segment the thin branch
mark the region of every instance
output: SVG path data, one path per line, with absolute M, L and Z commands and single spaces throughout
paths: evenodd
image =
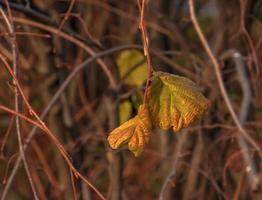
M 194 6 L 193 0 L 188 0 L 189 4 L 190 16 L 194 27 L 205 50 L 213 65 L 220 90 L 222 94 L 222 96 L 233 119 L 233 120 L 239 131 L 244 137 L 244 138 L 248 140 L 251 145 L 257 150 L 260 156 L 261 156 L 261 150 L 254 140 L 250 137 L 242 126 L 234 110 L 229 98 L 226 90 L 224 84 L 221 74 L 219 64 L 213 53 L 210 48 L 208 43 L 199 25 L 195 15 Z
M 145 6 L 145 0 L 141 0 L 141 4 L 140 4 L 139 0 L 138 1 L 138 3 L 140 11 L 140 18 L 139 29 L 141 30 L 142 40 L 143 40 L 144 54 L 146 58 L 147 62 L 148 72 L 148 77 L 147 79 L 143 102 L 145 103 L 146 99 L 147 90 L 149 86 L 151 77 L 152 77 L 153 70 L 151 62 L 151 60 L 149 52 L 149 46 L 148 42 L 149 42 L 146 28 L 144 20 Z
M 194 169 L 196 170 L 201 174 L 209 181 L 210 181 L 210 182 L 217 191 L 225 200 L 227 199 L 225 194 L 220 187 L 214 178 L 210 177 L 209 171 L 208 173 L 206 170 L 205 170 L 198 168 Z M 180 161 L 182 165 L 183 165 L 188 168 L 189 168 L 193 167 L 190 165 L 192 164 L 184 161 Z
M 105 200 L 105 197 L 88 181 L 83 175 L 79 173 L 73 165 L 67 153 L 61 144 L 58 140 L 52 133 L 44 124 L 40 122 L 38 123 L 22 114 L 17 112 L 2 105 L 0 105 L 0 109 L 7 112 L 17 116 L 25 120 L 39 128 L 44 131 L 54 143 L 67 163 L 70 169 L 77 178 L 79 177 L 91 188 L 96 192 L 100 199 Z M 1 200 L 4 200 L 7 194 L 8 189 L 7 191 L 6 188 L 11 186 L 8 184 L 9 180 L 8 178 L 8 181 L 5 188 L 4 188 Z M 22 159 L 19 156 L 20 160 Z
M 17 153 L 15 153 L 9 157 L 6 165 L 5 171 L 3 177 L 2 183 L 5 184 L 6 183 L 8 178 L 7 179 L 8 175 L 9 168 L 11 164 L 11 163 L 14 159 L 16 157 L 20 155 L 18 151 Z M 15 115 L 12 116 L 15 117 Z
M 70 13 L 71 13 L 75 3 L 75 0 L 71 0 L 71 2 L 67 11 L 62 21 L 59 26 L 58 31 L 58 35 L 59 33 L 62 29 L 63 29 L 64 25 L 68 19 L 70 15 Z
M 12 126 L 13 128 L 14 121 L 14 117 L 12 116 L 9 123 L 8 127 L 5 134 L 4 133 L 4 137 L 3 137 L 0 149 L 0 158 L 3 157 L 4 159 L 5 155 L 4 157 L 4 151 L 5 145 L 9 136 L 11 132 Z
M 176 148 L 174 152 L 174 156 L 171 170 L 170 171 L 165 179 L 163 184 L 161 188 L 161 190 L 159 196 L 159 200 L 164 200 L 165 198 L 166 189 L 168 188 L 169 184 L 175 176 L 176 174 L 178 161 L 182 151 L 183 145 L 186 140 L 187 136 L 187 135 L 186 131 L 185 133 L 178 135 L 177 136 L 178 144 L 177 142 Z
M 47 34 L 42 34 L 30 32 L 20 32 L 16 31 L 15 34 L 17 36 L 21 35 L 22 36 L 28 36 L 39 37 L 46 38 L 50 38 L 51 36 Z M 9 36 L 10 38 L 10 33 L 2 32 L 1 34 L 0 32 L 0 36 Z
M 258 179 L 255 172 L 252 160 L 251 159 L 246 150 L 247 146 L 245 142 L 245 139 L 249 141 L 249 142 L 258 152 L 261 157 L 261 150 L 260 148 L 255 142 L 247 133 L 245 129 L 243 127 L 241 122 L 238 118 L 234 110 L 229 98 L 226 90 L 224 84 L 220 70 L 219 64 L 211 50 L 207 41 L 199 25 L 195 15 L 194 6 L 193 0 L 188 0 L 189 4 L 190 16 L 195 29 L 201 41 L 201 42 L 205 49 L 214 67 L 215 72 L 219 87 L 225 102 L 232 117 L 240 133 L 238 136 L 239 146 L 246 152 L 244 155 L 244 161 L 245 159 L 247 165 L 246 168 L 247 173 L 248 171 L 249 177 L 250 182 L 251 180 L 251 185 L 252 187 L 256 187 L 258 183 Z M 247 89 L 250 90 L 250 88 Z M 243 88 L 246 89 L 248 88 Z
M 70 169 L 74 174 L 76 177 L 80 177 L 86 184 L 94 190 L 101 199 L 105 199 L 101 193 L 87 180 L 86 181 L 85 177 L 80 174 L 75 168 L 71 162 L 70 158 L 66 151 L 58 140 L 52 133 L 48 128 L 42 120 L 40 115 L 40 117 L 39 117 L 32 108 L 28 101 L 27 100 L 15 75 L 10 68 L 7 62 L 1 54 L 0 53 L 0 57 L 2 61 L 5 65 L 14 80 L 14 83 L 18 89 L 18 90 L 24 101 L 31 115 L 33 115 L 42 126 L 42 127 L 45 132 L 54 143 L 57 147 L 67 163 Z M 4 190 L 2 196 L 1 200 L 5 199 L 7 192 L 8 191 L 11 184 L 12 183 L 8 181 Z M 25 145 L 24 148 L 25 149 L 26 149 Z M 22 160 L 22 156 L 21 154 L 21 158 Z M 20 158 L 19 156 L 19 158 L 18 161 Z M 18 169 L 17 167 L 16 170 Z
M 59 25 L 60 24 L 53 19 L 48 16 L 45 15 L 38 11 L 33 9 L 28 6 L 25 6 L 21 4 L 12 2 L 9 2 L 9 6 L 13 9 L 17 11 L 21 12 L 29 17 L 29 18 L 34 19 L 41 22 L 42 23 L 51 25 L 54 27 L 58 27 Z M 64 27 L 63 30 L 70 34 L 70 35 L 79 39 L 82 41 L 84 41 L 87 45 L 91 45 L 95 46 L 100 47 L 98 44 L 97 46 L 95 41 L 94 43 L 92 38 L 90 38 L 81 36 L 77 33 L 72 28 L 68 27 Z M 4 1 L 0 1 L 0 5 L 4 5 Z
M 58 32 L 58 29 L 41 23 L 26 19 L 14 17 L 13 18 L 15 22 L 25 24 L 50 32 L 54 34 L 57 34 L 57 36 L 64 38 L 69 41 L 73 43 L 79 47 L 83 49 L 89 54 L 93 57 L 96 53 L 94 50 L 81 41 L 62 31 Z M 109 68 L 104 62 L 104 61 L 98 58 L 97 57 L 97 62 L 101 67 L 107 77 L 109 81 L 110 86 L 112 89 L 116 89 L 117 85 L 115 80 Z
M 73 194 L 74 200 L 75 200 L 79 199 L 77 197 L 77 193 L 75 183 L 75 178 L 73 173 L 72 172 L 71 170 L 70 172 L 70 178 L 73 190 Z
M 59 188 L 59 184 L 53 172 L 52 171 L 51 166 L 49 164 L 48 159 L 45 154 L 45 153 L 36 140 L 33 140 L 32 143 L 32 147 L 41 165 L 42 166 L 45 173 L 51 185 L 52 189 L 54 193 L 54 196 L 58 197 L 58 193 L 62 190 Z
M 108 55 L 112 53 L 120 51 L 129 48 L 141 48 L 141 46 L 137 45 L 125 45 L 117 47 L 100 52 L 89 58 L 82 63 L 76 67 L 74 69 L 66 79 L 54 95 L 45 108 L 41 114 L 40 117 L 41 120 L 45 118 L 51 109 L 69 84 L 78 73 L 85 67 L 89 64 L 97 59 L 97 58 Z M 1 200 L 4 200 L 10 188 L 12 182 L 16 174 L 21 161 L 22 159 L 20 154 L 14 166 L 7 182 L 3 191 Z M 28 137 L 26 139 L 24 145 L 24 150 L 26 150 L 30 142 L 36 133 L 37 128 L 35 125 L 30 132 Z
M 242 125 L 244 125 L 247 120 L 247 119 L 251 104 L 251 100 L 252 96 L 251 92 L 251 88 L 247 74 L 245 68 L 242 55 L 237 51 L 235 50 L 228 50 L 225 55 L 231 56 L 229 57 L 233 59 L 233 60 L 235 64 L 237 73 L 239 78 L 239 82 L 242 88 L 243 98 L 241 107 L 239 115 L 239 120 Z M 258 188 L 259 180 L 259 176 L 256 169 L 255 164 L 250 155 L 248 147 L 244 138 L 242 134 L 238 134 L 238 142 L 240 147 L 243 154 L 244 161 L 246 166 L 246 170 L 251 187 L 253 191 L 257 189 Z M 225 56 L 222 57 L 226 58 Z
M 242 32 L 246 40 L 251 52 L 252 58 L 253 64 L 254 62 L 256 72 L 256 76 L 255 81 L 258 80 L 260 73 L 260 66 L 257 55 L 255 48 L 255 47 L 249 34 L 246 28 L 245 23 L 246 5 L 247 1 L 239 0 L 240 6 L 240 19 L 241 17 L 240 24 L 240 32 Z
M 8 18 L 2 8 L 0 6 L 0 11 L 6 23 L 10 33 L 10 37 L 12 49 L 13 73 L 14 72 L 14 77 L 18 77 L 18 71 L 17 67 L 18 59 L 17 49 L 16 38 L 13 21 L 12 20 L 12 14 L 9 6 L 7 1 L 5 1 L 10 20 L 9 22 Z M 22 158 L 25 169 L 31 188 L 33 193 L 34 199 L 38 200 L 39 199 L 32 179 L 29 168 L 24 151 L 23 146 L 20 129 L 20 122 L 19 117 L 16 116 L 15 118 L 16 130 L 19 148 L 20 154 Z M 14 88 L 15 101 L 14 105 L 16 113 L 17 112 L 19 112 L 19 95 L 17 87 Z
M 86 34 L 86 37 L 87 35 L 89 39 L 99 47 L 102 49 L 103 49 L 102 45 L 99 40 L 93 37 L 91 33 L 90 33 L 85 20 L 83 19 L 79 13 L 70 13 L 70 17 L 73 17 L 77 19 L 82 26 L 83 29 L 85 34 Z M 61 16 L 64 16 L 64 14 L 61 14 Z

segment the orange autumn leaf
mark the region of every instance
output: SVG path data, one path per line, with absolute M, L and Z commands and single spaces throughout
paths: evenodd
M 210 104 L 208 99 L 207 99 L 201 94 L 200 90 L 195 83 L 188 79 L 184 77 L 162 72 L 157 72 L 153 74 L 152 83 L 147 92 L 147 101 L 152 123 L 162 129 L 166 130 L 172 127 L 174 131 L 179 131 L 179 130 L 188 126 L 197 119 L 203 115 L 203 114 L 208 108 Z
M 111 148 L 116 149 L 120 146 L 125 143 L 128 143 L 128 146 L 129 150 L 133 152 L 135 156 L 139 156 L 143 150 L 144 146 L 149 140 L 149 136 L 151 132 L 152 127 L 151 122 L 149 115 L 148 110 L 146 105 L 141 105 L 138 110 L 138 114 L 133 118 L 124 123 L 120 126 L 115 129 L 110 133 L 108 137 L 108 141 L 111 147 Z

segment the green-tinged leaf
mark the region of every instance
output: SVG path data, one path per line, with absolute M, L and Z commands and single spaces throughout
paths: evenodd
M 147 99 L 149 112 L 151 117 L 152 123 L 162 129 L 166 130 L 172 127 L 174 131 L 179 131 L 179 130 L 188 126 L 194 121 L 200 117 L 208 108 L 210 103 L 201 93 L 200 90 L 195 83 L 188 79 L 184 77 L 161 72 L 157 72 L 153 74 L 151 87 L 148 88 Z
M 117 149 L 118 147 L 124 143 L 128 143 L 128 146 L 129 150 L 133 152 L 135 156 L 139 156 L 143 150 L 145 144 L 149 141 L 149 137 L 151 132 L 152 127 L 150 118 L 147 107 L 146 105 L 141 105 L 139 108 L 137 116 L 134 117 L 115 129 L 109 134 L 108 141 L 110 145 L 113 149 Z
M 122 124 L 128 120 L 129 119 L 130 119 L 132 112 L 132 103 L 131 105 L 130 101 L 126 100 L 122 102 L 121 102 L 119 106 L 119 120 L 120 124 Z
M 117 58 L 117 64 L 119 71 L 120 77 L 124 79 L 124 83 L 131 86 L 140 86 L 144 83 L 147 78 L 147 65 L 145 61 L 145 57 L 144 57 L 143 53 L 137 50 L 126 50 L 121 52 Z M 135 67 L 133 70 L 131 68 Z M 135 65 L 140 64 L 137 66 Z

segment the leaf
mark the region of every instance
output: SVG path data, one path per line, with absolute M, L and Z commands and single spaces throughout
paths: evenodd
M 138 113 L 135 117 L 129 120 L 120 126 L 115 129 L 109 134 L 108 141 L 111 147 L 111 148 L 116 149 L 120 146 L 125 143 L 128 143 L 128 146 L 129 150 L 133 152 L 135 156 L 139 156 L 143 150 L 145 144 L 149 141 L 149 137 L 151 132 L 152 127 L 150 118 L 147 107 L 146 105 L 141 105 L 139 108 Z
M 126 50 L 121 52 L 117 58 L 117 64 L 119 71 L 120 76 L 121 78 L 125 78 L 124 82 L 126 85 L 135 86 L 140 86 L 144 83 L 147 78 L 147 66 L 146 62 L 142 62 L 145 60 L 144 54 L 137 50 Z M 135 66 L 136 66 L 134 70 L 131 69 Z M 137 66 L 135 65 L 140 64 Z M 131 72 L 129 71 L 132 70 Z M 124 77 L 127 76 L 126 78 Z
M 130 100 L 125 100 L 120 103 L 119 108 L 119 123 L 120 125 L 129 120 L 132 114 L 132 111 L 134 107 L 136 111 L 143 102 L 143 93 L 140 91 L 134 91 L 134 92 L 131 96 Z
M 203 115 L 203 114 L 208 108 L 210 104 L 208 100 L 201 94 L 200 90 L 195 83 L 188 79 L 184 77 L 162 72 L 157 72 L 153 74 L 151 86 L 147 89 L 147 97 L 148 107 L 152 121 L 152 123 L 162 129 L 166 130 L 172 127 L 174 131 L 179 131 L 179 130 L 188 126 L 197 119 Z
M 121 102 L 119 106 L 119 123 L 122 124 L 128 120 L 131 116 L 132 112 L 132 105 L 130 101 L 126 100 L 122 102 Z

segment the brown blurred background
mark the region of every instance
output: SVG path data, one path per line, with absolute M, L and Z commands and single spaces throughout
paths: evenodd
M 219 89 L 213 66 L 202 45 L 191 22 L 187 0 L 156 0 L 148 2 L 145 17 L 146 26 L 148 31 L 151 55 L 154 69 L 188 77 L 199 85 L 203 93 L 211 102 L 211 107 L 202 119 L 179 133 L 155 129 L 141 156 L 137 158 L 124 146 L 115 152 L 111 150 L 106 140 L 107 134 L 121 122 L 135 115 L 143 97 L 144 84 L 128 80 L 128 76 L 137 68 L 146 67 L 142 46 L 141 34 L 138 28 L 140 14 L 136 0 L 77 0 L 73 1 L 55 0 L 9 1 L 9 5 L 16 34 L 18 62 L 18 79 L 24 93 L 32 107 L 39 115 L 46 109 L 44 121 L 69 154 L 76 169 L 82 174 L 108 199 L 119 200 L 182 199 L 216 200 L 225 199 L 258 200 L 262 198 L 261 181 L 261 152 L 256 151 L 255 146 L 261 148 L 262 136 L 262 81 L 261 77 L 262 41 L 262 0 L 194 0 L 197 19 L 219 64 L 224 83 L 234 109 L 242 125 L 256 145 L 244 140 L 247 149 L 240 145 L 238 135 L 240 134 L 231 116 Z M 22 142 L 28 144 L 25 154 L 31 176 L 39 199 L 74 199 L 70 170 L 54 143 L 39 128 L 32 139 L 26 139 L 32 132 L 33 124 L 20 120 Z M 0 198 L 10 200 L 25 200 L 34 198 L 23 163 L 15 164 L 19 156 L 19 149 L 14 116 L 0 109 Z M 14 87 L 11 76 L 1 61 L 0 76 L 0 104 L 14 110 Z M 12 38 L 2 14 L 0 20 L 0 54 L 6 58 L 11 67 L 13 63 L 11 42 Z M 95 192 L 79 179 L 75 179 L 76 199 L 99 199 Z M 33 119 L 21 97 L 19 101 L 20 112 Z M 95 60 L 79 67 L 81 63 L 101 52 L 104 52 L 100 61 Z M 0 1 L 4 13 L 8 16 L 8 11 L 5 1 Z M 129 69 L 125 77 L 119 73 L 121 67 Z M 145 78 L 143 70 L 135 75 L 140 80 Z M 124 52 L 129 55 L 121 62 L 119 56 Z M 51 107 L 46 108 L 52 99 L 56 98 L 56 102 Z M 57 92 L 62 85 L 67 87 L 62 91 Z M 135 50 L 135 57 L 129 54 Z M 11 172 L 16 174 L 11 180 Z M 72 79 L 67 78 L 73 74 Z

